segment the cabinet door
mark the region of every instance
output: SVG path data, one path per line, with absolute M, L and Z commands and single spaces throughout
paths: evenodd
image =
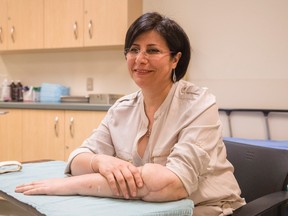
M 8 33 L 7 37 L 8 43 L 8 50 L 32 49 L 43 48 L 43 20 L 44 4 L 44 0 L 8 0 Z
M 117 45 L 124 45 L 125 34 L 129 26 L 136 18 L 142 14 L 142 0 L 85 0 L 84 8 L 85 6 L 84 31 L 84 46 L 94 46 Z
M 64 111 L 46 110 L 23 110 L 23 161 L 27 161 L 45 159 L 64 160 Z
M 45 48 L 55 48 L 78 47 L 83 47 L 83 0 L 45 0 L 45 16 L 44 20 L 45 30 Z
M 7 0 L 0 0 L 0 51 L 8 49 L 7 48 L 7 16 L 8 18 L 7 11 L 7 4 L 8 4 Z
M 92 133 L 93 129 L 97 128 L 97 127 L 106 114 L 106 112 L 98 111 L 65 111 L 65 160 L 67 160 L 71 152 L 82 144 L 85 139 Z
M 10 109 L 7 114 L 3 115 L 0 115 L 0 161 L 11 160 L 15 160 L 22 161 L 22 111 L 20 110 L 14 109 Z

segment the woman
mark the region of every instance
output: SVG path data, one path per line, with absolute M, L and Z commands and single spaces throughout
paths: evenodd
M 226 150 L 221 137 L 222 129 L 214 96 L 204 89 L 182 80 L 186 72 L 190 59 L 190 45 L 188 37 L 181 27 L 174 21 L 157 13 L 146 13 L 137 19 L 130 27 L 126 35 L 125 46 L 125 56 L 131 77 L 141 90 L 118 100 L 109 110 L 106 116 L 100 125 L 84 143 L 70 155 L 65 173 L 70 173 L 72 177 L 50 181 L 45 180 L 17 186 L 16 191 L 26 194 L 45 194 L 68 195 L 75 194 L 133 199 L 157 202 L 177 200 L 184 198 L 191 198 L 195 204 L 194 215 L 229 215 L 235 209 L 246 203 L 240 196 L 240 190 L 233 174 L 233 168 L 226 158 Z

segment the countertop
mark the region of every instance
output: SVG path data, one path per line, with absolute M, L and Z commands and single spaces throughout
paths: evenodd
M 112 106 L 110 105 L 95 104 L 85 103 L 58 103 L 54 103 L 34 102 L 0 102 L 0 109 L 32 109 L 51 110 L 76 110 L 95 111 L 106 111 Z

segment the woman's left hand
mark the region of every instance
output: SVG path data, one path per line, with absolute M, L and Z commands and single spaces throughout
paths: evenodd
M 67 187 L 65 186 L 68 182 L 71 179 L 67 178 L 60 178 L 58 179 L 49 179 L 27 183 L 20 185 L 16 187 L 15 192 L 22 193 L 26 195 L 35 195 L 39 194 L 52 195 L 72 195 L 76 194 L 76 191 L 73 191 L 73 187 Z

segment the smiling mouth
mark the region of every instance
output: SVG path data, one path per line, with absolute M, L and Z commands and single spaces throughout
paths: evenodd
M 136 69 L 132 70 L 135 72 L 133 73 L 136 73 L 140 75 L 144 75 L 149 73 L 152 71 L 150 70 Z

